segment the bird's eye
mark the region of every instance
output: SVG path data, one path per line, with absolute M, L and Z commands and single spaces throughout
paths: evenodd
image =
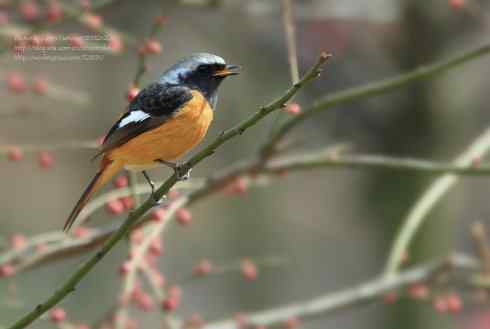
M 200 72 L 204 72 L 208 71 L 208 66 L 206 65 L 201 65 L 198 67 L 198 71 Z

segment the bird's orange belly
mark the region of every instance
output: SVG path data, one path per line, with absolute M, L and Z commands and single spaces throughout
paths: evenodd
M 160 126 L 137 136 L 119 147 L 111 151 L 108 155 L 111 160 L 122 160 L 126 165 L 126 167 L 143 167 L 154 164 L 155 160 L 159 159 L 168 161 L 175 160 L 201 142 L 206 134 L 213 117 L 213 112 L 207 101 L 199 94 L 195 93 L 193 98 L 187 103 L 170 119 Z

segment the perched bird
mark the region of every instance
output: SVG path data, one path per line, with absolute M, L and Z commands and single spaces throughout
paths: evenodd
M 240 67 L 226 64 L 223 58 L 209 53 L 198 53 L 180 61 L 165 71 L 158 81 L 147 86 L 131 101 L 126 112 L 113 126 L 105 137 L 100 151 L 95 157 L 102 156 L 99 171 L 88 185 L 66 221 L 64 231 L 68 231 L 92 194 L 106 183 L 122 168 L 141 171 L 152 188 L 152 197 L 154 197 L 155 187 L 145 170 L 163 164 L 173 168 L 179 180 L 187 179 L 190 172 L 183 172 L 182 167 L 174 161 L 198 144 L 204 137 L 212 120 L 217 101 L 217 90 L 223 80 L 229 76 L 239 74 Z

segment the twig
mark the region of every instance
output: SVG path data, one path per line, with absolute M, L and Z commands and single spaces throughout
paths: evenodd
M 292 0 L 282 0 L 282 15 L 284 28 L 287 47 L 288 53 L 288 59 L 290 68 L 291 78 L 293 84 L 299 81 L 299 74 L 296 43 L 295 34 L 295 29 L 293 13 L 292 6 Z
M 381 296 L 387 293 L 431 278 L 433 274 L 438 272 L 442 267 L 447 268 L 448 262 L 451 267 L 450 269 L 473 271 L 478 269 L 478 262 L 473 258 L 463 255 L 453 255 L 448 259 L 423 265 L 398 273 L 391 277 L 380 277 L 352 288 L 329 294 L 306 301 L 288 305 L 265 311 L 247 314 L 246 319 L 247 324 L 251 327 L 260 325 L 265 326 L 277 324 L 292 318 L 301 318 L 326 314 L 343 309 L 350 308 L 359 304 L 381 300 Z M 236 329 L 236 321 L 232 319 L 207 324 L 202 329 Z
M 10 329 L 17 329 L 24 328 L 38 318 L 53 306 L 63 299 L 74 290 L 76 286 L 107 253 L 128 233 L 132 226 L 140 220 L 153 205 L 153 201 L 150 197 L 138 208 L 132 212 L 116 232 L 111 236 L 97 253 L 87 261 L 50 297 L 43 303 L 27 314 L 11 326 Z M 262 108 L 241 123 L 219 135 L 213 142 L 189 160 L 183 164 L 184 169 L 190 169 L 212 154 L 223 144 L 229 140 L 243 133 L 249 128 L 253 126 L 270 113 L 281 108 L 290 99 L 307 83 L 319 75 L 320 67 L 327 61 L 328 57 L 326 54 L 322 54 L 317 63 L 298 83 L 293 85 L 282 97 Z M 154 193 L 156 198 L 161 199 L 177 182 L 177 177 L 175 173 Z
M 275 172 L 313 169 L 314 168 L 330 168 L 342 170 L 353 169 L 365 169 L 388 170 L 418 173 L 431 175 L 448 174 L 452 174 L 460 176 L 481 176 L 490 175 L 490 165 L 475 166 L 471 163 L 467 165 L 449 164 L 425 160 L 408 158 L 400 158 L 378 155 L 333 155 L 328 152 L 320 153 L 317 152 L 309 154 L 303 154 L 270 161 L 265 167 L 264 172 Z
M 416 81 L 431 78 L 449 70 L 488 54 L 490 51 L 490 45 L 484 45 L 484 46 L 465 52 L 449 59 L 440 61 L 432 65 L 422 66 L 407 73 L 403 74 L 377 82 L 369 83 L 363 86 L 353 88 L 331 94 L 316 102 L 310 107 L 287 121 L 277 130 L 262 148 L 264 153 L 268 153 L 277 146 L 285 135 L 292 129 L 314 114 L 330 109 L 338 105 L 352 102 L 382 94 L 398 89 Z
M 429 187 L 422 195 L 410 210 L 393 243 L 386 266 L 385 273 L 392 276 L 399 268 L 402 262 L 403 256 L 407 250 L 411 241 L 427 217 L 427 215 L 432 209 L 442 198 L 459 180 L 458 176 L 451 174 L 445 174 L 429 186 Z M 468 166 L 476 159 L 482 158 L 490 149 L 490 127 L 485 132 L 475 140 L 467 150 L 455 160 L 455 165 L 460 166 Z
M 485 227 L 482 222 L 475 222 L 471 227 L 471 234 L 475 243 L 475 247 L 480 259 L 481 267 L 482 271 L 482 275 L 488 277 L 490 276 L 490 245 Z
M 123 284 L 122 292 L 119 299 L 122 301 L 122 305 L 116 313 L 116 318 L 115 329 L 124 328 L 124 322 L 126 318 L 127 306 L 132 292 L 136 283 L 136 278 L 138 269 L 144 261 L 144 256 L 147 252 L 151 242 L 158 237 L 159 237 L 177 210 L 185 205 L 188 201 L 187 197 L 184 196 L 172 202 L 161 220 L 153 225 L 150 232 L 145 237 L 145 238 L 141 244 L 135 248 L 134 254 L 130 261 L 128 274 L 126 273 Z
M 0 154 L 5 154 L 9 152 L 12 148 L 16 148 L 21 150 L 24 152 L 50 151 L 61 150 L 68 150 L 91 149 L 97 149 L 98 145 L 97 141 L 90 141 L 73 141 L 63 142 L 48 144 L 0 144 Z

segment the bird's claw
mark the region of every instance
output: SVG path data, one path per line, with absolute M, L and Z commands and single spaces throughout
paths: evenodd
M 190 178 L 190 174 L 192 170 L 192 168 L 188 168 L 188 169 L 183 165 L 177 164 L 174 168 L 175 173 L 178 181 L 184 181 L 189 179 Z

